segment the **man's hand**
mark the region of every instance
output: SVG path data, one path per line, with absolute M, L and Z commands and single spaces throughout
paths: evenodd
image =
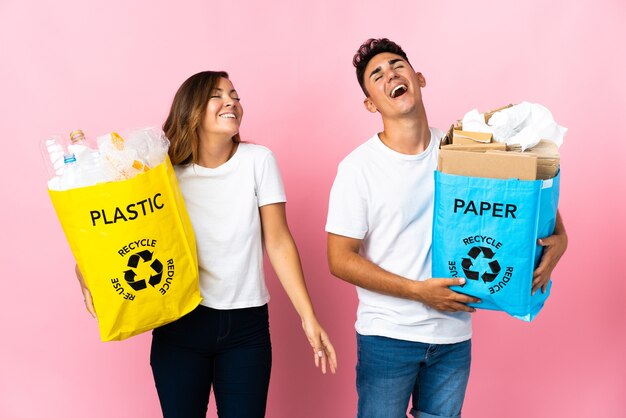
M 540 264 L 534 272 L 532 286 L 532 294 L 534 295 L 537 290 L 541 288 L 542 293 L 545 293 L 549 281 L 552 273 L 558 262 L 566 250 L 568 241 L 566 234 L 557 234 L 538 240 L 538 244 L 543 247 L 543 252 Z
M 544 294 L 553 271 L 561 257 L 567 249 L 568 240 L 564 225 L 559 211 L 557 210 L 555 226 L 553 235 L 538 240 L 538 244 L 543 247 L 543 254 L 539 265 L 533 274 L 533 278 L 531 294 L 534 295 L 537 290 L 541 289 Z
M 468 303 L 481 303 L 480 299 L 455 292 L 449 289 L 450 286 L 462 285 L 466 282 L 464 278 L 445 279 L 443 278 L 432 278 L 427 280 L 419 282 L 415 282 L 419 287 L 417 299 L 421 302 L 433 308 L 441 311 L 452 312 L 462 311 L 467 312 L 474 312 L 475 308 L 465 305 Z

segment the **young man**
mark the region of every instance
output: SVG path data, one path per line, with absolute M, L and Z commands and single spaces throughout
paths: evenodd
M 397 418 L 406 416 L 409 400 L 412 395 L 412 414 L 421 418 L 460 416 L 469 374 L 471 354 L 471 313 L 475 310 L 465 304 L 480 300 L 449 290 L 450 286 L 463 284 L 465 279 L 431 278 L 431 244 L 434 186 L 433 172 L 436 168 L 441 131 L 429 127 L 421 93 L 426 84 L 424 76 L 414 70 L 401 47 L 387 39 L 369 39 L 359 49 L 353 59 L 359 83 L 366 96 L 364 103 L 368 111 L 381 114 L 384 129 L 353 151 L 341 163 L 331 192 L 327 224 L 329 265 L 333 275 L 357 286 L 359 301 L 356 324 L 358 353 L 357 374 L 358 418 Z M 534 274 L 533 291 L 546 286 L 552 270 L 565 250 L 567 241 L 561 221 L 558 216 L 555 235 L 539 241 L 545 246 L 542 263 Z

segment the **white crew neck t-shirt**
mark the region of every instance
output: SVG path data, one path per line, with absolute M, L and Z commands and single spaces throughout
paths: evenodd
M 337 174 L 331 191 L 326 231 L 335 234 L 362 240 L 360 255 L 387 271 L 412 280 L 424 280 L 432 277 L 431 265 L 432 224 L 434 196 L 434 172 L 437 166 L 438 146 L 443 135 L 441 131 L 431 128 L 431 140 L 426 150 L 418 155 L 401 154 L 389 148 L 375 135 L 348 155 L 339 165 Z M 361 335 L 376 335 L 403 340 L 435 344 L 444 344 L 460 342 L 471 338 L 471 316 L 466 312 L 448 313 L 436 310 L 420 302 L 386 295 L 357 287 L 359 303 L 355 328 Z
M 246 143 L 240 143 L 236 152 L 225 164 L 213 169 L 193 164 L 175 167 L 177 178 L 194 231 L 198 253 L 200 289 L 203 299 L 201 304 L 216 309 L 236 309 L 263 305 L 269 301 L 269 295 L 265 283 L 263 269 L 263 248 L 259 207 L 273 203 L 286 202 L 284 187 L 275 158 L 270 150 L 262 146 Z

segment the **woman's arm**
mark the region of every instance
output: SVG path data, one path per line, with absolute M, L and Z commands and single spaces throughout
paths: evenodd
M 84 279 L 79 269 L 78 264 L 75 267 L 75 272 L 81 288 L 83 294 L 85 306 L 88 311 L 92 316 L 92 317 L 96 318 L 96 314 L 92 299 L 91 294 L 85 283 Z
M 289 230 L 286 217 L 285 203 L 278 203 L 262 206 L 260 210 L 264 245 L 273 268 L 288 296 L 301 319 L 304 332 L 314 352 L 315 365 L 319 367 L 321 361 L 322 372 L 326 373 L 327 362 L 333 374 L 337 366 L 336 354 L 327 334 L 318 321 L 315 315 L 310 297 L 307 290 L 297 248 Z

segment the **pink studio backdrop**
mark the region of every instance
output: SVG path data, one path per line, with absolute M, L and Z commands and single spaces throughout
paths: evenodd
M 46 192 L 46 175 L 37 143 L 47 136 L 81 127 L 90 136 L 137 126 L 162 125 L 175 90 L 187 76 L 205 69 L 228 69 L 246 110 L 242 132 L 244 139 L 271 147 L 277 156 L 287 186 L 289 222 L 299 247 L 316 311 L 332 338 L 339 355 L 339 370 L 336 376 L 323 376 L 315 370 L 298 318 L 268 265 L 274 360 L 268 407 L 268 417 L 354 417 L 356 412 L 354 319 L 357 301 L 354 288 L 332 277 L 327 270 L 324 228 L 328 194 L 339 160 L 380 128 L 379 116 L 366 113 L 351 64 L 352 54 L 365 38 L 386 36 L 399 42 L 428 81 L 424 93 L 430 125 L 444 128 L 474 106 L 481 110 L 526 100 L 547 105 L 559 123 L 571 129 L 562 148 L 562 195 L 560 206 L 570 237 L 570 248 L 555 273 L 553 294 L 539 317 L 531 325 L 494 312 L 475 313 L 473 367 L 464 410 L 464 417 L 621 417 L 626 415 L 626 346 L 623 266 L 626 230 L 624 172 L 626 161 L 626 109 L 625 2 L 618 0 L 491 2 L 419 1 L 212 2 L 183 0 L 176 2 L 3 0 L 0 4 L 0 82 L 4 151 L 0 155 L 2 202 L 0 206 L 2 269 L 0 315 L 0 417 L 153 417 L 161 414 L 149 367 L 149 333 L 117 343 L 99 343 L 96 324 L 85 311 L 73 271 L 73 259 Z M 212 400 L 208 416 L 216 416 Z

